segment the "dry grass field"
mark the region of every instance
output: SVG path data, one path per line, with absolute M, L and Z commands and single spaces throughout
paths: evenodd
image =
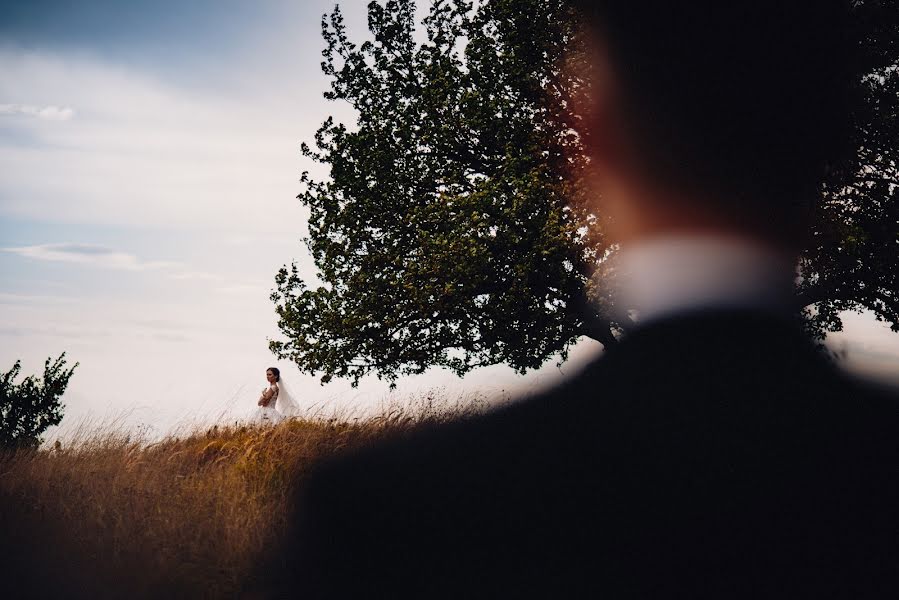
M 0 529 L 3 537 L 0 570 L 5 571 L 0 590 L 18 590 L 43 597 L 166 597 L 203 598 L 264 596 L 266 574 L 258 568 L 265 553 L 276 552 L 289 515 L 290 500 L 312 465 L 321 459 L 349 449 L 362 447 L 424 425 L 460 418 L 483 409 L 483 402 L 469 400 L 448 401 L 428 393 L 399 407 L 386 409 L 382 415 L 365 419 L 315 418 L 289 420 L 274 427 L 243 425 L 217 426 L 152 442 L 112 430 L 83 431 L 67 444 L 0 456 Z

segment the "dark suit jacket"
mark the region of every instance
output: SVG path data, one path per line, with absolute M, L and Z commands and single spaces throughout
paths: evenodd
M 479 418 L 428 431 L 331 462 L 314 474 L 300 502 L 289 567 L 296 577 L 290 589 L 305 598 L 688 597 L 899 597 L 899 407 L 895 394 L 868 388 L 840 373 L 788 322 L 748 313 L 718 312 L 673 318 L 638 330 L 558 389 Z

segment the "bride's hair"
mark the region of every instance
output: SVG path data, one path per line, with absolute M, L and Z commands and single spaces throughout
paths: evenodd
M 276 382 L 280 381 L 280 372 L 278 368 L 274 367 L 271 367 L 266 370 L 271 371 L 275 378 Z

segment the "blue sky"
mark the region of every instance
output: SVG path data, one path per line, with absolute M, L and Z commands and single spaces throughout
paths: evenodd
M 45 357 L 64 351 L 81 363 L 66 396 L 67 409 L 63 429 L 77 427 L 82 420 L 119 418 L 127 424 L 147 424 L 161 432 L 185 420 L 251 413 L 267 367 L 276 362 L 267 349 L 267 338 L 278 335 L 269 293 L 277 267 L 296 258 L 311 278 L 314 274 L 300 239 L 305 229 L 305 212 L 296 200 L 300 172 L 317 167 L 305 162 L 298 150 L 329 113 L 348 121 L 352 113 L 321 98 L 328 84 L 321 72 L 320 18 L 333 2 L 32 2 L 4 4 L 0 35 L 0 267 L 0 369 L 21 358 L 28 373 L 38 371 Z M 401 382 L 397 396 L 444 385 L 452 396 L 476 389 L 494 396 L 509 387 L 526 389 L 558 378 L 560 372 L 552 366 L 523 380 L 502 367 L 485 370 L 463 381 L 439 371 Z M 281 363 L 303 405 L 365 409 L 387 398 L 387 386 L 373 378 L 354 390 L 344 381 L 323 386 Z M 364 35 L 366 0 L 341 2 L 351 33 Z
M 144 423 L 162 432 L 185 420 L 252 412 L 265 367 L 274 363 L 265 339 L 277 335 L 269 293 L 276 268 L 297 258 L 310 278 L 314 273 L 299 239 L 304 234 L 305 212 L 295 199 L 303 169 L 324 175 L 300 156 L 299 149 L 329 113 L 348 122 L 349 110 L 321 99 L 328 83 L 320 72 L 320 17 L 334 2 L 138 1 L 30 2 L 3 3 L 0 25 L 0 343 L 0 369 L 21 358 L 27 371 L 38 371 L 45 357 L 64 351 L 81 364 L 68 392 L 65 427 L 73 428 L 83 419 L 121 418 L 128 424 Z M 480 371 L 462 381 L 438 371 L 400 382 L 399 395 L 442 385 L 452 394 L 478 390 L 492 396 L 504 390 L 529 390 L 557 380 L 562 374 L 553 364 L 522 379 L 501 366 Z M 868 317 L 849 317 L 847 333 L 834 340 L 847 348 L 854 366 L 884 373 L 899 357 L 899 338 Z M 355 391 L 342 381 L 325 386 L 281 364 L 304 405 L 370 407 L 387 396 L 386 384 L 370 379 Z M 352 36 L 363 36 L 367 0 L 341 2 Z M 576 348 L 575 360 L 562 371 L 571 372 L 597 350 L 589 341 Z

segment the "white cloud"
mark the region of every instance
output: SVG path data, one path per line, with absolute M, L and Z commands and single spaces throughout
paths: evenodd
M 37 304 L 68 304 L 77 301 L 73 298 L 58 296 L 54 296 L 35 294 L 23 294 L 0 292 L 0 304 L 13 305 L 25 305 L 29 306 Z
M 268 297 L 270 290 L 271 284 L 267 283 L 262 283 L 258 284 L 232 284 L 218 287 L 217 291 L 221 293 L 230 294 L 253 294 L 262 297 Z
M 3 251 L 12 253 L 28 258 L 45 261 L 77 263 L 112 269 L 138 271 L 175 268 L 180 267 L 180 263 L 163 261 L 144 261 L 133 255 L 115 250 L 101 245 L 77 243 L 58 243 L 16 247 L 1 248 Z
M 180 281 L 193 281 L 220 282 L 226 279 L 222 275 L 198 270 L 192 270 L 182 263 L 175 261 L 144 260 L 135 255 L 97 244 L 75 243 L 52 243 L 27 246 L 0 248 L 0 251 L 14 254 L 27 258 L 41 261 L 75 263 L 98 268 L 141 272 L 148 271 L 165 272 L 170 279 Z M 7 294 L 0 294 L 0 304 L 15 299 L 15 295 Z
M 180 272 L 173 273 L 169 276 L 173 279 L 180 280 L 211 281 L 219 281 L 223 279 L 223 277 L 216 274 L 200 271 L 182 271 Z
M 176 227 L 180 229 L 207 229 L 249 236 L 299 234 L 305 224 L 305 213 L 296 198 L 303 169 L 317 169 L 299 154 L 300 141 L 311 139 L 316 128 L 332 109 L 320 96 L 327 84 L 322 78 L 298 91 L 279 73 L 253 92 L 227 85 L 189 87 L 164 81 L 143 72 L 125 69 L 108 60 L 90 56 L 23 51 L 0 47 L 0 98 L 23 97 L 35 99 L 28 105 L 2 104 L 2 113 L 40 118 L 0 119 L 0 126 L 16 135 L 0 137 L 0 216 L 95 225 Z M 64 127 L 49 127 L 48 118 L 64 118 L 72 109 L 55 107 L 52 100 L 61 96 L 78 108 L 78 115 Z
M 0 104 L 0 115 L 18 115 L 53 121 L 64 121 L 69 120 L 74 116 L 75 112 L 73 108 L 69 107 L 62 107 L 53 105 L 43 106 L 16 104 Z

